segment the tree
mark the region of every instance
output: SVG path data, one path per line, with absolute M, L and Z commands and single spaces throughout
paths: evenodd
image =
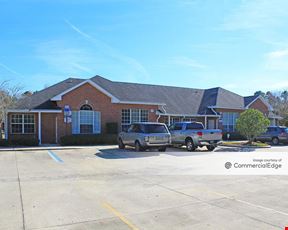
M 252 143 L 253 139 L 266 131 L 270 123 L 269 119 L 264 116 L 260 111 L 253 109 L 248 109 L 240 115 L 240 116 L 236 123 L 236 129 L 240 134 L 244 136 L 248 139 L 248 143 Z
M 7 81 L 5 81 L 0 83 L 0 123 L 1 125 L 4 121 L 6 112 L 8 108 L 12 108 L 15 105 L 21 94 L 21 87 L 18 86 L 10 87 Z M 1 131 L 0 133 L 0 140 L 1 138 Z

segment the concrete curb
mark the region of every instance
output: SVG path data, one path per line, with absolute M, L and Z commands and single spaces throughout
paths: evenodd
M 231 147 L 236 148 L 234 147 L 241 148 L 257 148 L 261 149 L 262 148 L 266 149 L 267 148 L 271 148 L 270 144 L 269 146 L 246 146 L 232 145 L 219 144 L 218 146 L 227 147 Z
M 63 146 L 48 146 L 46 147 L 23 147 L 7 148 L 3 147 L 2 149 L 0 146 L 0 152 L 9 151 L 35 151 L 52 150 L 64 150 L 79 149 L 96 148 L 96 146 Z

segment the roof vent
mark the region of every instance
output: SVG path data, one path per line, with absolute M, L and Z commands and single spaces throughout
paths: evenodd
M 69 79 L 65 82 L 68 83 L 73 83 L 73 80 L 71 79 Z

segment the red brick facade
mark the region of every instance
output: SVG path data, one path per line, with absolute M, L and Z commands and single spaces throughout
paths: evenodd
M 101 133 L 105 133 L 106 124 L 110 122 L 117 122 L 120 130 L 121 128 L 121 115 L 122 109 L 145 109 L 149 111 L 148 118 L 149 116 L 149 121 L 157 121 L 158 117 L 156 113 L 158 109 L 158 105 L 125 104 L 115 103 L 111 103 L 111 98 L 98 90 L 93 86 L 88 83 L 86 83 L 62 96 L 62 100 L 56 102 L 58 107 L 62 108 L 62 113 L 49 113 L 41 112 L 41 139 L 43 144 L 50 143 L 55 143 L 59 142 L 60 137 L 72 134 L 72 125 L 64 123 L 64 116 L 63 109 L 65 105 L 69 105 L 72 111 L 79 111 L 81 106 L 85 104 L 89 104 L 93 110 L 101 113 Z M 11 112 L 8 115 L 8 138 L 17 138 L 22 136 L 29 136 L 38 138 L 38 113 L 34 113 L 35 119 L 35 134 L 11 134 L 10 122 L 11 118 Z M 267 115 L 269 111 L 267 105 L 263 103 L 259 98 L 249 107 L 257 109 Z M 214 120 L 209 123 L 211 127 L 214 123 L 214 128 L 221 128 L 221 123 L 218 127 L 218 119 L 214 117 L 207 117 L 207 126 L 209 120 Z M 217 112 L 243 112 L 244 110 L 221 109 L 217 109 Z M 197 117 L 197 121 L 205 123 L 205 117 Z M 161 117 L 158 121 L 164 122 L 165 118 Z

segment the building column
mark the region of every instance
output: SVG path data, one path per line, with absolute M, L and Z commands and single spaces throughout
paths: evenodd
M 8 114 L 6 111 L 4 121 L 4 132 L 5 138 L 7 141 L 8 137 Z
M 170 126 L 171 125 L 170 114 L 168 117 L 168 126 Z
M 41 127 L 41 112 L 38 112 L 38 137 L 39 143 L 41 146 L 42 142 Z
M 205 123 L 204 126 L 206 130 L 207 128 L 207 116 L 205 116 Z

